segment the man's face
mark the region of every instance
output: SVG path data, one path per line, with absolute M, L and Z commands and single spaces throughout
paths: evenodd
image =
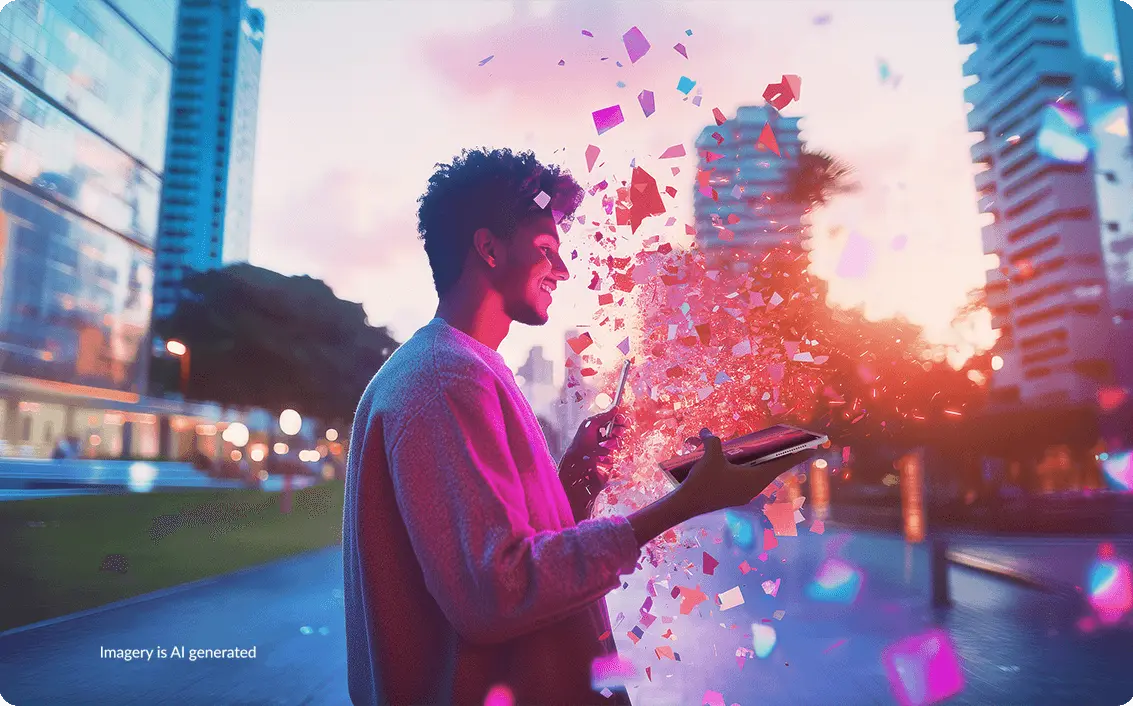
M 564 262 L 559 255 L 560 242 L 555 221 L 549 216 L 538 216 L 521 222 L 510 243 L 505 244 L 507 256 L 503 267 L 498 268 L 495 283 L 504 300 L 505 311 L 512 320 L 528 325 L 537 326 L 547 323 L 553 292 L 559 282 L 568 279 L 569 273 Z

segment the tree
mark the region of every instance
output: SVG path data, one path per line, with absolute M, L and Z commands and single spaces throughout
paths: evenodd
M 825 206 L 837 196 L 858 191 L 859 185 L 851 179 L 855 171 L 849 164 L 825 152 L 804 150 L 799 154 L 796 166 L 789 171 L 783 194 L 789 202 L 806 205 L 812 209 Z
M 398 345 L 385 327 L 370 327 L 362 305 L 339 299 L 324 282 L 307 276 L 287 276 L 243 263 L 222 269 L 190 274 L 182 283 L 186 295 L 172 316 L 155 323 L 155 333 L 165 339 L 180 339 L 189 349 L 191 362 L 187 398 L 275 410 L 291 407 L 303 414 L 326 419 L 350 419 L 367 383 Z M 168 391 L 178 389 L 176 362 L 158 360 L 151 374 L 157 386 Z

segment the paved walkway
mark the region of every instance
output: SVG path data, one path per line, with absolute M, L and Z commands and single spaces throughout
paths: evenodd
M 664 578 L 670 569 L 639 571 L 609 597 L 610 615 L 626 614 L 614 632 L 621 654 L 652 673 L 629 685 L 634 704 L 699 706 L 707 690 L 721 693 L 723 705 L 849 706 L 896 703 L 881 662 L 882 649 L 895 641 L 940 626 L 949 631 L 962 665 L 966 688 L 948 704 L 997 705 L 1125 704 L 1133 694 L 1133 675 L 1128 656 L 1133 633 L 1129 628 L 1082 633 L 1074 625 L 1088 610 L 1081 597 L 1038 592 L 962 570 L 952 571 L 956 608 L 937 614 L 927 608 L 927 557 L 923 547 L 909 548 L 897 538 L 828 528 L 826 534 L 783 538 L 763 563 L 756 554 L 704 538 L 704 548 L 681 551 L 695 567 L 669 575 L 669 588 L 658 586 L 650 613 L 658 617 L 635 645 L 626 634 L 637 625 L 649 577 Z M 0 635 L 0 695 L 16 706 L 43 704 L 268 704 L 284 706 L 347 705 L 339 549 L 334 547 L 42 627 Z M 1068 577 L 1088 565 L 1097 542 L 1021 545 L 975 538 L 969 548 L 1015 552 Z M 819 603 L 804 593 L 824 557 L 835 553 L 861 569 L 864 580 L 855 604 Z M 155 648 L 257 647 L 256 659 L 123 661 L 100 658 L 100 648 Z M 778 642 L 766 658 L 737 656 L 737 650 L 752 650 L 751 623 L 764 620 L 774 627 Z M 683 616 L 671 588 L 700 586 L 709 599 Z M 745 603 L 723 612 L 713 603 L 715 595 L 739 585 Z M 702 552 L 707 550 L 719 563 L 711 577 L 701 573 Z M 762 581 L 779 579 L 775 597 L 763 593 Z M 671 647 L 681 662 L 656 654 L 656 647 Z M 702 524 L 716 532 L 724 522 L 715 516 Z M 743 574 L 738 566 L 745 560 L 757 570 Z

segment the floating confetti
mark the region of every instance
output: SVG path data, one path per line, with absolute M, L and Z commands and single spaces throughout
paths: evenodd
M 659 159 L 663 159 L 681 157 L 685 156 L 686 154 L 685 148 L 683 144 L 678 144 L 668 147 L 659 157 Z
M 688 58 L 687 52 L 685 46 L 681 43 L 677 43 L 673 48 L 685 58 Z
M 593 340 L 589 332 L 586 332 L 575 338 L 568 339 L 568 344 L 576 354 L 581 354 L 583 350 L 584 350 L 593 344 Z
M 902 706 L 922 706 L 942 701 L 961 692 L 964 685 L 963 673 L 957 656 L 948 635 L 945 631 L 937 629 L 924 634 L 903 639 L 889 646 L 883 651 L 882 660 L 893 693 Z
M 628 211 L 628 223 L 631 227 L 631 232 L 635 233 L 644 218 L 665 213 L 665 207 L 661 199 L 656 180 L 643 169 L 635 166 L 632 173 L 629 191 L 630 199 L 630 205 Z
M 638 96 L 638 101 L 643 111 L 645 117 L 651 116 L 655 111 L 655 100 L 653 92 L 648 90 L 642 90 Z
M 680 598 L 680 613 L 687 616 L 696 606 L 705 601 L 708 600 L 708 596 L 701 591 L 698 585 L 694 590 L 686 587 L 679 587 L 674 589 L 674 593 Z
M 592 117 L 598 134 L 600 135 L 624 122 L 624 118 L 619 104 L 592 112 Z
M 490 62 L 494 57 L 494 55 L 490 55 L 479 62 L 479 66 L 483 66 Z
M 600 148 L 594 145 L 588 145 L 585 152 L 588 172 L 592 171 L 600 152 Z
M 703 552 L 702 563 L 702 570 L 705 575 L 713 575 L 716 567 L 718 566 L 719 562 L 706 552 Z
M 650 44 L 638 27 L 634 26 L 623 35 L 622 39 L 632 65 L 635 63 L 648 52 L 651 47 Z
M 692 36 L 693 33 L 691 29 L 686 29 L 686 35 L 688 36 Z
M 762 582 L 761 587 L 766 594 L 776 598 L 780 585 L 781 579 L 775 579 L 774 581 L 768 580 Z
M 753 646 L 756 656 L 762 659 L 767 658 L 771 653 L 776 643 L 776 631 L 772 626 L 761 623 L 753 623 L 751 627 Z
M 550 201 L 551 197 L 541 190 L 538 195 L 537 194 L 533 200 L 540 209 L 544 209 Z
M 581 32 L 583 36 L 591 37 L 591 39 L 594 35 L 588 30 L 583 29 Z
M 725 611 L 738 606 L 744 604 L 744 598 L 739 586 L 736 586 L 717 596 L 717 602 L 720 606 L 720 611 Z
M 862 583 L 862 574 L 853 566 L 841 559 L 835 558 L 828 558 L 820 567 L 814 580 L 806 587 L 806 595 L 815 601 L 845 603 L 852 603 L 858 596 Z
M 769 150 L 778 156 L 781 156 L 780 149 L 774 134 L 769 124 L 766 122 L 756 143 L 757 149 L 764 149 Z
M 696 84 L 697 82 L 685 76 L 681 76 L 677 85 L 677 90 L 687 95 Z
M 775 610 L 773 614 L 774 619 L 781 621 L 785 614 L 785 610 Z
M 765 515 L 771 523 L 776 536 L 797 536 L 797 532 L 794 514 L 795 510 L 790 503 L 785 503 L 777 502 L 764 505 L 763 511 Z
M 814 25 L 828 25 L 833 17 L 829 14 L 817 15 L 819 16 L 814 17 L 812 21 Z
M 796 75 L 783 75 L 780 84 L 768 84 L 763 94 L 763 98 L 777 110 L 781 110 L 793 101 L 799 100 L 801 93 L 801 78 Z

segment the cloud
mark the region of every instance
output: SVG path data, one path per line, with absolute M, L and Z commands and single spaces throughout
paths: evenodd
M 285 206 L 265 215 L 263 225 L 256 224 L 257 235 L 253 235 L 253 264 L 288 274 L 306 274 L 325 280 L 340 297 L 365 302 L 368 292 L 381 291 L 382 274 L 418 259 L 425 263 L 423 246 L 417 238 L 415 212 L 408 211 L 389 216 L 383 210 L 379 183 L 366 175 L 345 171 L 338 171 L 327 175 L 310 188 L 290 196 Z

